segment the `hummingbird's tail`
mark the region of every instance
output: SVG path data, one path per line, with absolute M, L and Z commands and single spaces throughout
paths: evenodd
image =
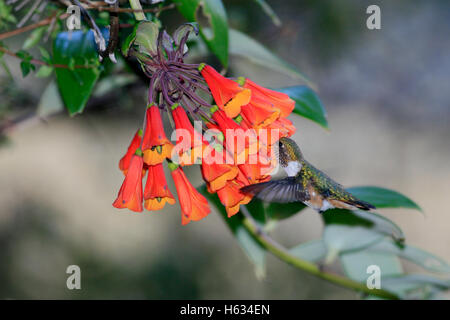
M 353 199 L 348 201 L 342 201 L 349 205 L 353 206 L 359 209 L 369 211 L 367 210 L 375 209 L 377 208 L 373 205 L 367 202 L 357 199 Z

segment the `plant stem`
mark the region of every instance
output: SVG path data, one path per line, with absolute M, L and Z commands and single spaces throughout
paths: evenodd
M 129 0 L 130 6 L 134 10 L 133 12 L 136 20 L 140 21 L 145 20 L 146 20 L 146 18 L 139 0 Z
M 318 266 L 310 262 L 291 255 L 287 250 L 261 230 L 256 224 L 246 208 L 242 205 L 241 210 L 245 217 L 243 221 L 243 224 L 250 233 L 260 244 L 263 247 L 281 260 L 293 266 L 317 277 L 338 285 L 347 288 L 367 294 L 376 296 L 387 299 L 400 299 L 397 295 L 388 291 L 380 289 L 370 289 L 364 284 L 339 275 L 322 271 Z

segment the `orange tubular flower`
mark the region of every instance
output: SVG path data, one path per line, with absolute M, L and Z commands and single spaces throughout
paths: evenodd
M 207 201 L 205 197 L 198 192 L 192 185 L 185 175 L 181 167 L 180 167 L 174 163 L 169 163 L 169 167 L 175 184 L 179 200 L 182 213 L 182 223 L 183 225 L 187 224 L 191 221 L 196 221 L 200 220 L 205 217 L 210 213 L 210 209 Z
M 224 111 L 220 110 L 216 106 L 211 109 L 212 115 L 212 119 L 216 122 L 218 126 L 225 136 L 225 143 L 227 151 L 231 153 L 234 151 L 234 162 L 243 162 L 247 160 L 249 155 L 251 152 L 256 153 L 258 146 L 258 142 L 256 134 L 249 133 L 247 137 L 246 130 L 235 121 L 227 116 Z M 230 140 L 230 136 L 227 131 L 230 130 L 230 133 L 235 135 Z
M 179 164 L 186 165 L 195 164 L 197 160 L 201 160 L 202 154 L 204 148 L 207 144 L 203 139 L 201 134 L 196 131 L 192 125 L 185 111 L 182 107 L 175 103 L 172 107 L 172 116 L 177 130 L 182 129 L 186 130 L 189 134 L 188 136 L 184 135 L 183 132 L 177 132 L 176 141 L 176 145 L 181 147 L 179 154 Z
M 251 126 L 256 129 L 258 128 L 265 127 L 269 125 L 279 118 L 280 114 L 280 110 L 276 108 L 269 102 L 262 99 L 258 97 L 252 97 L 250 103 L 242 107 L 241 112 L 242 116 L 246 119 Z
M 144 206 L 149 211 L 162 209 L 167 202 L 172 205 L 176 202 L 173 196 L 168 187 L 162 163 L 156 165 L 148 167 L 148 175 L 146 185 L 144 191 L 144 197 L 145 201 Z
M 134 154 L 139 147 L 140 146 L 142 134 L 142 130 L 138 129 L 135 134 L 128 148 L 127 153 L 123 156 L 119 162 L 119 169 L 126 175 L 127 172 L 130 164 L 131 159 Z
M 206 157 L 203 158 L 201 168 L 202 174 L 204 179 L 209 185 L 209 190 L 213 193 L 222 188 L 226 185 L 227 181 L 233 179 L 237 176 L 238 172 L 238 168 L 229 164 L 216 163 L 215 158 L 216 160 L 215 154 L 217 153 L 223 160 L 223 155 L 226 151 L 222 149 L 220 152 L 213 148 L 208 147 L 208 151 L 212 149 L 211 156 L 211 161 Z
M 142 154 L 140 150 L 138 149 L 131 159 L 129 168 L 123 183 L 119 191 L 118 197 L 113 204 L 114 207 L 119 208 L 127 208 L 133 211 L 140 212 L 143 210 L 142 205 L 142 181 L 143 163 Z
M 249 89 L 242 88 L 239 84 L 232 80 L 224 77 L 218 73 L 215 69 L 205 64 L 200 64 L 199 70 L 207 83 L 215 101 L 221 110 L 225 111 L 228 117 L 233 118 L 239 115 L 242 106 L 247 104 L 250 102 L 251 90 Z
M 221 202 L 225 207 L 228 218 L 239 212 L 240 205 L 246 204 L 250 202 L 253 196 L 241 193 L 240 188 L 250 184 L 244 175 L 240 171 L 236 178 L 228 182 L 225 187 L 224 187 L 216 192 Z
M 170 158 L 173 146 L 171 142 L 167 138 L 165 134 L 162 120 L 161 115 L 159 109 L 155 104 L 152 104 L 147 107 L 146 116 L 146 125 L 143 139 L 143 143 L 142 147 L 144 154 L 144 162 L 149 165 L 153 165 L 160 164 L 166 158 Z
M 273 103 L 274 107 L 279 109 L 281 112 L 281 117 L 287 117 L 291 113 L 295 106 L 295 101 L 289 98 L 289 96 L 283 93 L 268 89 L 258 85 L 249 79 L 245 79 L 241 78 L 239 82 L 243 82 L 243 87 L 251 90 L 252 94 L 252 97 L 259 98 L 263 100 L 269 101 Z

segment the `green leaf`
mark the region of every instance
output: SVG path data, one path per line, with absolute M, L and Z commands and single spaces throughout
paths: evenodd
M 326 256 L 328 251 L 326 246 L 323 240 L 319 239 L 320 240 L 315 240 L 302 243 L 290 249 L 289 248 L 289 253 L 294 256 L 299 258 L 305 260 L 315 263 L 323 260 Z
M 123 41 L 121 49 L 122 53 L 125 57 L 128 57 L 129 50 L 133 44 L 136 37 L 137 27 L 138 29 L 139 24 L 136 24 L 133 29 L 131 33 L 129 34 L 128 35 L 124 41 Z
M 328 253 L 327 262 L 331 262 L 339 253 L 354 250 L 360 250 L 370 246 L 382 240 L 388 235 L 396 239 L 400 239 L 404 238 L 403 234 L 398 226 L 388 219 L 372 212 L 358 211 L 352 211 L 337 209 L 332 209 L 323 213 L 323 217 L 325 222 L 325 228 L 323 236 L 324 241 L 328 248 Z
M 385 217 L 378 214 L 374 212 L 368 211 L 356 210 L 351 212 L 357 217 L 364 219 L 373 223 L 374 225 L 373 229 L 380 233 L 382 233 L 389 236 L 393 239 L 398 242 L 404 242 L 405 237 L 401 228 L 392 221 Z
M 157 24 L 153 22 L 149 21 L 144 21 L 137 25 L 134 30 L 127 39 L 124 45 L 130 47 L 131 43 L 127 44 L 127 40 L 128 41 L 133 38 L 133 32 L 134 34 L 134 44 L 140 47 L 140 52 L 146 53 L 150 56 L 154 56 L 157 51 L 157 41 L 159 33 L 159 28 Z
M 383 288 L 389 290 L 398 294 L 405 299 L 429 299 L 435 297 L 439 292 L 447 290 L 450 288 L 450 280 L 446 279 L 441 279 L 430 275 L 414 274 L 406 274 L 402 275 L 385 277 L 382 281 Z
M 294 202 L 292 203 L 270 203 L 266 209 L 266 212 L 268 216 L 272 219 L 277 220 L 285 219 L 290 217 L 298 213 L 306 207 L 303 203 L 299 202 Z
M 229 218 L 228 217 L 225 209 L 216 194 L 211 194 L 207 191 L 206 186 L 202 186 L 199 191 L 208 199 L 210 203 L 213 203 L 221 215 L 242 248 L 250 260 L 254 265 L 256 274 L 259 279 L 265 276 L 265 260 L 266 252 L 247 230 L 243 224 L 243 216 L 239 213 Z
M 49 64 L 53 63 L 52 62 L 51 57 L 48 51 L 43 47 L 39 46 L 38 48 L 39 48 L 41 55 L 42 60 Z
M 254 63 L 290 76 L 294 78 L 302 80 L 314 87 L 314 85 L 301 73 L 293 66 L 285 62 L 280 58 L 274 54 L 261 44 L 255 40 L 243 33 L 233 29 L 229 29 L 230 43 L 230 54 L 245 58 Z
M 430 253 L 418 248 L 411 246 L 407 245 L 399 246 L 391 241 L 386 240 L 375 244 L 366 250 L 377 252 L 387 252 L 395 254 L 402 258 L 417 264 L 418 265 L 429 271 L 439 273 L 450 273 L 450 266 L 447 262 L 440 258 Z
M 39 78 L 44 78 L 50 76 L 53 71 L 54 68 L 52 66 L 42 65 L 39 69 L 35 76 Z
M 355 196 L 360 199 L 368 202 L 372 204 L 378 208 L 405 208 L 416 209 L 422 212 L 422 210 L 417 204 L 407 197 L 395 191 L 383 188 L 371 186 L 364 186 L 360 187 L 347 188 L 347 191 L 351 192 Z
M 177 8 L 186 19 L 191 22 L 195 21 L 199 23 L 201 36 L 206 43 L 208 47 L 218 58 L 224 67 L 228 67 L 229 37 L 229 33 L 226 12 L 221 0 L 176 0 L 174 1 L 177 5 Z
M 286 94 L 295 101 L 295 107 L 293 112 L 297 114 L 313 121 L 325 128 L 328 128 L 328 123 L 326 117 L 326 112 L 320 100 L 316 94 L 313 90 L 306 86 L 294 86 L 285 88 L 275 89 Z
M 70 115 L 74 115 L 82 112 L 91 94 L 93 88 L 100 75 L 100 71 L 98 67 L 88 67 L 84 68 L 71 68 L 74 70 L 63 68 L 55 68 L 57 82 L 61 95 Z M 74 67 L 76 65 L 94 65 L 98 64 L 98 56 L 94 40 L 93 32 L 72 31 L 70 36 L 68 32 L 60 32 L 54 41 L 53 48 L 53 60 L 55 64 L 62 64 Z
M 254 198 L 253 198 L 251 202 L 248 204 L 246 206 L 249 211 L 252 215 L 255 220 L 262 226 L 266 223 L 266 218 L 264 204 L 260 199 Z
M 364 250 L 365 251 L 350 252 L 340 255 L 340 262 L 345 273 L 348 277 L 358 282 L 367 283 L 368 278 L 373 274 L 371 270 L 367 270 L 369 266 L 376 266 L 380 268 L 380 274 L 381 278 L 380 284 L 382 289 L 388 289 L 385 284 L 385 278 L 391 276 L 397 276 L 403 274 L 403 269 L 398 258 L 394 254 L 375 252 L 371 252 Z
M 35 66 L 31 63 L 25 60 L 21 62 L 20 65 L 22 73 L 22 76 L 25 77 L 28 75 L 31 70 L 35 70 Z
M 270 17 L 275 26 L 280 27 L 281 25 L 281 21 L 277 15 L 267 2 L 263 0 L 255 0 L 261 7 L 262 9 L 265 13 L 267 15 Z
M 39 42 L 44 34 L 46 29 L 47 29 L 47 26 L 41 26 L 43 27 L 36 28 L 25 40 L 23 44 L 22 49 L 27 50 L 32 48 L 39 43 Z

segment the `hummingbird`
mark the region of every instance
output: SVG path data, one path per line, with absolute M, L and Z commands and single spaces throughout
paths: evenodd
M 320 213 L 333 208 L 370 210 L 376 207 L 368 203 L 360 200 L 344 189 L 343 186 L 336 182 L 321 171 L 305 160 L 298 146 L 295 141 L 289 138 L 284 137 L 279 139 L 279 163 L 284 169 L 288 177 L 283 179 L 249 185 L 240 189 L 243 193 L 252 194 L 263 201 L 284 203 L 295 202 L 301 202 Z

